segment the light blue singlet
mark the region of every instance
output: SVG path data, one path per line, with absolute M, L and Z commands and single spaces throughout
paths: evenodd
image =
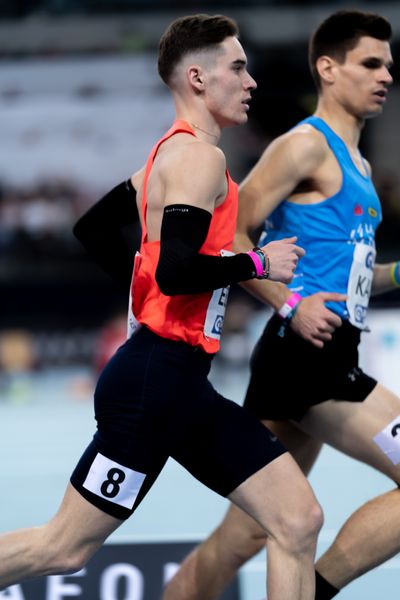
M 354 163 L 343 140 L 320 118 L 312 116 L 302 121 L 298 125 L 309 124 L 323 133 L 341 169 L 343 178 L 341 189 L 334 195 L 318 203 L 308 205 L 298 204 L 285 200 L 279 205 L 265 222 L 260 241 L 261 245 L 273 240 L 297 235 L 299 245 L 306 249 L 306 255 L 299 261 L 294 278 L 289 288 L 303 296 L 307 296 L 320 291 L 331 291 L 348 294 L 347 303 L 329 303 L 328 307 L 358 328 L 363 329 L 370 295 L 375 257 L 375 232 L 382 219 L 382 214 L 380 202 L 370 177 L 361 173 Z

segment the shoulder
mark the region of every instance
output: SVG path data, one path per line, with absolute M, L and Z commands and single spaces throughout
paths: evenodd
M 225 173 L 226 165 L 226 159 L 222 150 L 214 145 L 193 138 L 181 141 L 170 146 L 166 151 L 164 158 L 163 165 L 168 172 L 181 173 L 186 173 L 190 172 L 193 178 L 197 178 L 197 176 L 204 176 L 205 173 L 210 176 L 221 176 Z
M 277 181 L 284 181 L 294 185 L 299 181 L 313 176 L 315 172 L 323 163 L 329 154 L 329 147 L 323 134 L 311 126 L 306 124 L 292 129 L 276 138 L 267 146 L 259 160 L 244 183 L 251 182 L 259 187 L 274 186 Z
M 220 149 L 208 143 L 193 138 L 193 140 L 174 140 L 174 144 L 170 144 L 169 148 L 165 148 L 163 154 L 160 158 L 157 169 L 152 174 L 163 186 L 165 203 L 187 202 L 190 196 L 190 204 L 204 208 L 212 212 L 218 199 L 226 192 L 226 162 L 224 154 Z
M 276 140 L 278 146 L 283 150 L 290 153 L 293 158 L 309 161 L 315 163 L 323 162 L 329 153 L 329 147 L 325 137 L 322 133 L 310 125 L 304 124 L 289 131 Z
M 196 161 L 216 163 L 220 167 L 226 167 L 226 159 L 222 150 L 218 147 L 206 142 L 194 138 L 186 143 L 181 144 L 176 147 L 176 155 L 175 159 L 178 158 L 185 163 L 189 161 Z

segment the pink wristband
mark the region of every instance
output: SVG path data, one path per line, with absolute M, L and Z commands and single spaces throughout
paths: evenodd
M 286 319 L 290 314 L 293 310 L 296 305 L 302 300 L 302 296 L 296 293 L 292 293 L 278 311 L 277 311 L 279 316 L 283 319 Z
M 248 251 L 247 254 L 249 255 L 252 260 L 254 264 L 256 269 L 256 273 L 257 277 L 263 276 L 264 272 L 264 268 L 261 260 L 257 253 L 253 251 Z

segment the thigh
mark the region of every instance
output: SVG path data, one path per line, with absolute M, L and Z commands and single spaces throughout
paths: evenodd
M 125 459 L 120 459 L 120 450 L 123 439 L 113 444 L 100 444 L 96 435 L 81 457 L 71 476 L 71 484 L 87 503 L 89 503 L 104 513 L 120 520 L 124 520 L 130 517 L 151 488 L 161 471 L 168 457 L 161 455 L 157 462 L 153 454 L 150 465 L 139 467 L 132 466 L 140 461 L 143 465 L 142 451 L 138 450 L 138 457 L 127 455 Z
M 319 405 L 311 407 L 299 424 L 305 432 L 327 443 L 351 457 L 370 465 L 400 484 L 400 462 L 394 457 L 394 462 L 389 458 L 390 452 L 384 450 L 376 443 L 375 438 L 389 427 L 386 437 L 386 446 L 400 449 L 400 445 L 397 440 L 400 429 L 400 398 L 378 383 L 363 402 L 353 402 L 330 400 Z
M 118 350 L 101 374 L 95 393 L 95 411 L 98 427 L 96 434 L 81 458 L 71 478 L 71 483 L 85 499 L 112 516 L 122 519 L 128 518 L 137 507 L 157 478 L 169 455 L 172 433 L 177 421 L 178 407 L 189 393 L 191 384 L 195 390 L 208 380 L 204 374 L 208 364 L 200 357 L 196 360 L 191 360 L 191 349 L 185 345 L 162 339 L 143 329 Z
M 314 464 L 317 459 L 323 445 L 321 441 L 306 433 L 299 428 L 298 425 L 289 421 L 274 421 L 266 420 L 261 422 L 273 432 L 284 445 L 296 461 L 305 475 L 309 474 Z
M 190 397 L 181 411 L 180 417 L 173 435 L 175 442 L 170 455 L 203 483 L 221 495 L 226 496 L 253 474 L 287 451 L 275 436 L 253 415 L 235 403 L 225 398 L 216 392 L 209 381 L 207 389 L 195 403 Z
M 322 446 L 322 442 L 315 439 L 301 430 L 297 425 L 287 421 L 262 421 L 263 425 L 267 427 L 284 445 L 293 457 L 305 475 L 308 475 L 318 456 Z M 220 526 L 219 530 L 225 545 L 226 544 L 233 548 L 236 547 L 237 551 L 243 550 L 243 546 L 246 545 L 254 548 L 253 552 L 259 551 L 260 545 L 265 542 L 266 536 L 266 532 L 264 528 L 260 526 L 258 522 L 234 504 L 231 504 L 228 509 L 223 521 Z
M 230 500 L 254 519 L 263 529 L 266 534 L 275 537 L 281 527 L 290 527 L 291 521 L 295 527 L 299 519 L 304 519 L 304 515 L 310 516 L 313 507 L 319 507 L 311 487 L 298 466 L 290 454 L 286 453 L 264 467 L 244 482 L 228 496 Z

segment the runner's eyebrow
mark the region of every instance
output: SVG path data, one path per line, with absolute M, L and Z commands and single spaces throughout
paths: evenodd
M 246 67 L 247 63 L 247 61 L 243 59 L 237 59 L 231 63 L 233 64 L 231 65 L 236 66 L 241 66 Z

